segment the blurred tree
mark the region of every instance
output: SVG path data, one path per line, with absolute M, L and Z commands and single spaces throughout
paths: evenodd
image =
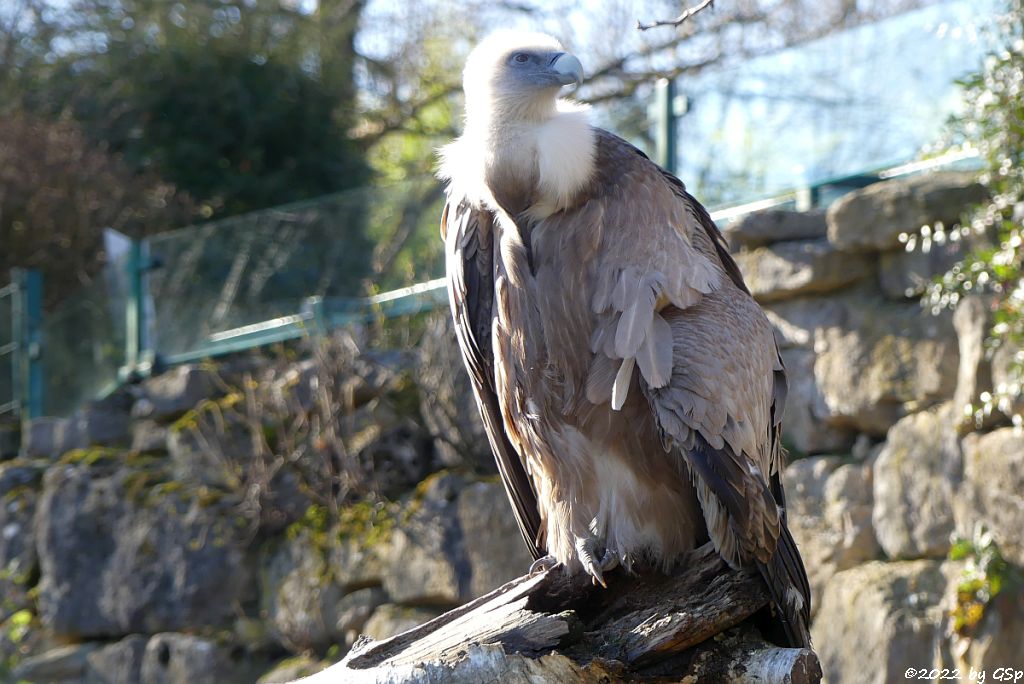
M 229 215 L 321 195 L 366 184 L 368 176 L 361 152 L 350 141 L 347 133 L 355 116 L 354 37 L 363 2 L 354 0 L 324 0 L 313 13 L 301 12 L 297 4 L 275 0 L 166 2 L 162 0 L 74 0 L 60 20 L 65 49 L 48 76 L 48 89 L 37 104 L 52 114 L 69 109 L 96 141 L 103 141 L 135 168 L 151 168 L 202 202 L 205 215 Z
M 102 146 L 89 142 L 78 124 L 70 120 L 45 121 L 19 113 L 6 113 L 0 121 L 0 245 L 0 274 L 15 266 L 36 267 L 43 272 L 46 285 L 44 292 L 48 306 L 58 302 L 68 293 L 88 282 L 102 263 L 102 229 L 108 226 L 132 235 L 145 231 L 165 230 L 190 221 L 195 211 L 191 199 L 151 173 L 138 173 Z

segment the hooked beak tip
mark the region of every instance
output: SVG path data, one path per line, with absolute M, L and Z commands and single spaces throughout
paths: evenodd
M 583 70 L 582 65 L 578 58 L 571 54 L 567 53 L 561 53 L 555 57 L 551 63 L 551 68 L 559 77 L 559 81 L 561 85 L 581 84 L 583 78 Z

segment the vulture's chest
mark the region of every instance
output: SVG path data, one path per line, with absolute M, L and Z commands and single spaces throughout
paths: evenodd
M 520 403 L 526 417 L 543 412 L 567 414 L 582 396 L 591 357 L 590 340 L 596 321 L 590 305 L 593 289 L 594 265 L 587 255 L 593 253 L 592 235 L 566 227 L 559 218 L 517 223 L 505 217 L 497 221 L 495 259 L 496 304 L 495 311 L 495 352 L 499 365 L 509 370 L 505 394 L 511 401 Z

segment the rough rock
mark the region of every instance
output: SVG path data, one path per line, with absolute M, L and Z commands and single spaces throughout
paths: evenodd
M 287 684 L 303 677 L 307 677 L 323 670 L 329 664 L 307 656 L 299 655 L 280 662 L 269 671 L 265 673 L 257 680 L 257 684 Z
M 1001 408 L 1002 412 L 1010 416 L 1019 415 L 1024 415 L 1024 379 L 1014 367 L 1024 367 L 1024 350 L 1011 344 L 1003 344 L 995 352 L 992 357 L 992 381 L 998 395 L 1006 397 L 1005 403 Z
M 167 450 L 168 428 L 151 419 L 133 420 L 131 427 L 131 450 L 138 452 L 162 452 Z
M 224 384 L 213 369 L 195 365 L 183 365 L 147 379 L 138 386 L 136 401 L 132 408 L 132 416 L 138 418 L 149 418 L 156 421 L 166 421 L 194 408 L 202 401 L 224 393 Z
M 440 615 L 443 611 L 437 608 L 403 606 L 392 604 L 386 604 L 378 607 L 366 623 L 362 631 L 367 636 L 375 640 L 379 640 L 387 638 L 408 630 Z
M 877 183 L 847 194 L 830 207 L 826 215 L 829 241 L 838 249 L 845 251 L 886 251 L 900 248 L 899 234 L 916 232 L 922 226 L 941 222 L 947 226 L 955 225 L 967 205 L 981 201 L 986 195 L 984 188 L 974 180 L 974 174 L 955 172 L 939 172 Z
M 459 493 L 457 515 L 470 572 L 468 598 L 477 598 L 524 573 L 533 560 L 522 538 L 511 507 L 500 482 L 474 482 Z
M 824 328 L 839 325 L 843 322 L 846 308 L 841 300 L 815 297 L 804 297 L 796 299 L 766 304 L 763 308 L 773 326 L 779 346 L 783 349 L 796 348 L 813 350 L 816 335 Z
M 963 441 L 964 480 L 956 496 L 956 524 L 958 533 L 970 539 L 976 524 L 984 524 L 992 531 L 1005 557 L 1019 566 L 1024 566 L 1024 541 L 1020 532 L 1024 527 L 1024 499 L 1020 496 L 1024 489 L 1024 437 L 1011 426 L 983 434 L 970 434 Z
M 388 546 L 385 541 L 368 545 L 363 539 L 345 537 L 340 540 L 329 549 L 330 564 L 336 581 L 347 593 L 369 586 L 380 585 L 385 574 L 388 551 Z
M 225 684 L 245 681 L 231 661 L 228 654 L 212 641 L 184 634 L 165 633 L 154 635 L 146 645 L 141 670 L 142 681 L 148 684 Z
M 753 296 L 760 302 L 770 302 L 788 299 L 802 295 L 832 292 L 862 280 L 872 272 L 872 261 L 861 255 L 852 255 L 838 251 L 825 238 L 815 240 L 786 242 L 737 253 L 734 257 Z
M 116 454 L 91 463 L 67 464 L 47 471 L 36 519 L 40 569 L 39 614 L 46 626 L 58 635 L 77 637 L 112 637 L 134 632 L 147 632 L 222 624 L 233 614 L 235 602 L 243 599 L 249 587 L 235 508 L 229 500 L 217 500 L 215 495 L 193 496 L 161 478 L 161 472 L 146 464 L 130 465 Z
M 11 673 L 15 682 L 29 682 L 33 684 L 75 684 L 83 679 L 86 671 L 86 659 L 96 646 L 92 644 L 77 644 L 60 647 L 34 656 L 27 657 L 15 667 Z
M 959 363 L 956 389 L 953 398 L 954 408 L 960 412 L 958 420 L 961 424 L 971 425 L 974 421 L 969 414 L 969 406 L 977 404 L 982 392 L 991 392 L 993 388 L 991 360 L 987 357 L 985 343 L 991 324 L 991 307 L 988 298 L 975 295 L 971 295 L 960 300 L 953 314 L 953 323 L 957 336 L 959 352 Z
M 791 463 L 783 474 L 790 514 L 789 525 L 805 563 L 812 592 L 812 615 L 817 612 L 825 585 L 835 573 L 878 557 L 879 549 L 871 524 L 871 470 L 863 464 L 843 463 L 843 458 L 834 456 L 799 459 Z
M 987 605 L 980 622 L 965 639 L 954 635 L 950 651 L 957 658 L 956 665 L 966 672 L 973 668 L 976 672 L 984 670 L 989 673 L 989 681 L 995 681 L 994 672 L 999 668 L 1010 666 L 1022 670 L 1020 659 L 1024 651 L 1024 592 L 1004 590 Z
M 380 587 L 368 587 L 356 590 L 343 596 L 336 606 L 335 611 L 337 617 L 335 625 L 336 633 L 341 635 L 346 646 L 350 646 L 362 630 L 366 622 L 378 606 L 386 602 L 387 596 Z
M 456 523 L 457 497 L 465 482 L 457 476 L 444 474 L 430 477 L 418 487 L 416 496 L 404 514 L 402 524 L 392 532 L 388 551 L 387 570 L 384 576 L 384 588 L 393 602 L 400 603 L 429 604 L 443 606 L 454 606 L 461 602 L 468 589 L 468 574 L 461 563 L 461 537 Z
M 74 412 L 69 419 L 65 435 L 64 450 L 96 446 L 115 447 L 126 447 L 130 445 L 131 438 L 130 427 L 130 398 L 124 393 L 116 393 L 107 398 L 89 403 Z
M 64 447 L 66 442 L 65 437 L 69 421 L 65 418 L 51 417 L 40 417 L 30 421 L 22 445 L 25 454 L 30 457 L 44 457 L 51 458 L 66 451 Z
M 803 212 L 780 209 L 770 209 L 747 214 L 727 224 L 722 231 L 732 250 L 742 248 L 755 248 L 783 241 L 812 239 L 825 237 L 828 232 L 824 212 L 816 210 Z
M 920 669 L 934 667 L 936 645 L 943 635 L 941 603 L 948 581 L 940 561 L 918 560 L 895 562 L 871 562 L 837 573 L 827 582 L 817 616 L 812 626 L 812 638 L 823 668 L 825 679 L 831 684 L 905 681 L 904 672 L 911 667 Z
M 853 443 L 855 434 L 854 430 L 829 424 L 829 410 L 815 377 L 815 356 L 813 351 L 804 349 L 782 349 L 781 354 L 789 383 L 783 423 L 783 443 L 788 448 L 802 454 L 836 453 L 848 450 Z
M 203 485 L 217 487 L 229 487 L 238 481 L 239 470 L 253 461 L 253 438 L 245 424 L 243 415 L 236 410 L 230 399 L 218 403 L 204 402 L 169 427 L 167 431 L 166 447 L 169 455 L 173 478 L 178 481 L 199 483 Z
M 877 297 L 855 293 L 842 298 L 843 319 L 840 324 L 823 328 L 815 338 L 815 378 L 827 405 L 830 425 L 855 429 L 879 438 L 902 416 L 951 396 L 955 387 L 958 359 L 957 346 L 949 315 L 932 316 L 922 311 L 918 304 L 888 302 Z
M 890 558 L 945 557 L 950 547 L 950 536 L 954 529 L 953 506 L 962 471 L 962 458 L 955 428 L 957 413 L 951 403 L 902 418 L 889 432 L 887 440 L 873 467 L 874 487 L 873 524 L 881 547 Z
M 88 654 L 86 659 L 85 684 L 135 684 L 141 681 L 142 663 L 148 638 L 141 635 L 132 635 L 114 643 L 100 647 Z
M 919 247 L 911 251 L 901 250 L 886 252 L 879 256 L 878 266 L 879 284 L 883 293 L 888 297 L 895 300 L 918 299 L 935 277 L 945 272 L 964 256 L 964 241 L 948 242 L 942 245 L 933 244 L 927 253 Z
M 340 640 L 344 632 L 337 632 L 338 615 L 337 609 L 344 592 L 334 579 L 323 549 L 306 533 L 278 544 L 267 554 L 267 558 L 261 565 L 260 577 L 262 610 L 271 624 L 277 640 L 293 651 L 322 651 Z
M 34 531 L 34 520 L 42 474 L 42 468 L 33 465 L 16 461 L 0 464 L 0 600 L 0 623 L 16 611 L 29 606 L 28 591 L 37 566 L 37 558 Z
M 66 418 L 46 417 L 35 419 L 30 422 L 24 446 L 25 455 L 32 457 L 56 458 L 70 450 L 98 446 L 120 447 L 129 445 L 131 441 L 131 421 L 126 397 L 118 393 L 107 399 L 87 404 Z

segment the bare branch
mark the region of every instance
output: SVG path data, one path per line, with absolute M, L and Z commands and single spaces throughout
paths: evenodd
M 687 9 L 674 19 L 670 20 L 658 20 L 649 24 L 643 24 L 638 20 L 637 25 L 637 29 L 642 31 L 661 26 L 672 26 L 677 27 L 706 8 L 714 6 L 714 0 L 703 0 L 699 5 Z

